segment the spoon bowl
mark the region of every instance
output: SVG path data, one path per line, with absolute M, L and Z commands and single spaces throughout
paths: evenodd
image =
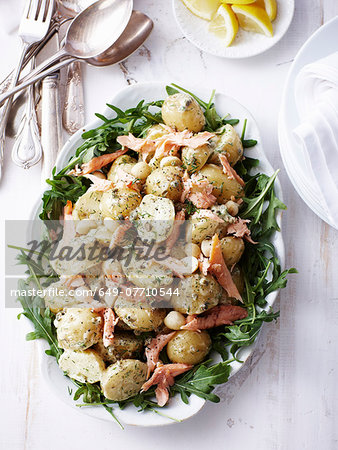
M 96 0 L 58 0 L 59 5 L 65 13 L 71 16 L 74 16 L 78 14 L 96 2 Z
M 83 59 L 92 58 L 102 53 L 114 43 L 121 35 L 125 29 L 131 16 L 133 3 L 132 0 L 102 0 L 89 6 L 74 18 L 67 32 L 65 42 L 64 51 L 71 56 Z
M 134 10 L 126 28 L 118 40 L 107 50 L 96 57 L 87 59 L 86 62 L 92 65 L 101 67 L 116 64 L 123 61 L 131 55 L 143 44 L 150 34 L 153 28 L 153 21 L 146 15 L 139 11 Z

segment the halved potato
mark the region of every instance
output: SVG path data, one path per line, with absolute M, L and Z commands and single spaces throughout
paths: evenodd
M 91 350 L 80 351 L 66 350 L 59 359 L 58 363 L 61 369 L 71 378 L 84 383 L 95 383 L 101 380 L 101 377 L 105 368 L 105 364 L 103 360 L 96 351 L 89 349 Z
M 125 359 L 126 360 L 121 360 L 109 366 L 103 373 L 101 380 L 101 388 L 106 398 L 115 401 L 123 401 L 135 395 L 140 391 L 143 384 L 145 383 L 147 374 L 147 365 L 139 360 Z
M 175 216 L 175 208 L 173 203 L 170 199 L 156 196 L 157 195 L 149 194 L 144 196 L 139 206 L 136 211 L 134 222 L 137 228 L 138 235 L 143 242 L 151 242 L 153 241 L 157 243 L 161 242 L 167 239 L 172 232 Z

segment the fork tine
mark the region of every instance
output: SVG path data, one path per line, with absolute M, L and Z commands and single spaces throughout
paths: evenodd
M 40 2 L 40 6 L 39 13 L 36 19 L 40 22 L 42 22 L 44 21 L 46 6 L 46 1 L 48 0 L 39 0 Z
M 37 15 L 39 10 L 39 0 L 31 0 L 30 4 L 31 3 L 29 11 L 27 17 L 27 19 L 36 20 Z
M 39 13 L 38 20 L 42 22 L 48 22 L 51 20 L 52 12 L 53 14 L 54 2 L 51 0 L 41 0 L 41 4 Z
M 51 18 L 53 14 L 54 10 L 54 5 L 55 1 L 53 0 L 48 0 L 48 3 L 46 11 L 45 20 L 47 23 L 51 21 Z
M 32 1 L 33 0 L 26 0 L 22 15 L 22 18 L 28 18 L 31 8 L 32 2 Z

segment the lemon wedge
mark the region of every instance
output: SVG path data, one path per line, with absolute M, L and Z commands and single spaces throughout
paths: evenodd
M 226 4 L 222 4 L 218 9 L 214 17 L 209 25 L 209 31 L 215 34 L 215 35 L 223 40 L 226 46 L 230 46 L 236 36 L 239 27 L 238 22 L 236 16 L 230 6 Z
M 271 22 L 267 13 L 264 9 L 256 5 L 237 5 L 232 5 L 232 9 L 236 15 L 240 26 L 245 30 L 263 34 L 269 37 L 273 37 L 273 28 Z
M 220 0 L 182 0 L 185 6 L 195 15 L 203 19 L 210 21 L 215 14 L 221 2 Z
M 220 0 L 223 2 L 221 3 L 232 4 L 237 4 L 242 5 L 251 4 L 255 2 L 257 0 Z
M 259 6 L 265 9 L 268 15 L 271 22 L 275 20 L 277 15 L 277 4 L 276 0 L 257 0 L 255 3 L 255 5 Z M 238 3 L 237 0 L 236 3 Z

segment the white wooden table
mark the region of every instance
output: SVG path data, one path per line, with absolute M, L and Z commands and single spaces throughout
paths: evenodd
M 289 285 L 280 296 L 281 317 L 277 325 L 271 324 L 264 328 L 255 353 L 249 364 L 226 385 L 220 405 L 208 404 L 198 415 L 184 423 L 157 429 L 126 428 L 123 432 L 114 424 L 94 420 L 66 406 L 51 394 L 40 376 L 37 343 L 25 342 L 23 321 L 16 321 L 17 310 L 2 309 L 0 316 L 1 373 L 0 392 L 1 417 L 0 426 L 0 449 L 87 449 L 136 448 L 141 450 L 158 447 L 165 450 L 180 446 L 189 449 L 218 448 L 235 450 L 245 448 L 264 450 L 283 449 L 332 450 L 338 448 L 338 393 L 336 386 L 338 375 L 338 282 L 336 261 L 338 250 L 338 233 L 319 220 L 305 205 L 295 192 L 287 177 L 280 158 L 277 137 L 277 120 L 282 88 L 290 64 L 299 48 L 318 27 L 338 13 L 338 0 L 296 0 L 296 13 L 289 32 L 279 44 L 263 55 L 243 61 L 222 60 L 198 51 L 182 36 L 174 21 L 170 1 L 135 0 L 135 7 L 149 14 L 155 21 L 154 32 L 144 47 L 123 64 L 105 69 L 85 68 L 86 118 L 91 119 L 96 111 L 101 111 L 114 92 L 127 84 L 142 81 L 160 80 L 209 86 L 223 91 L 236 98 L 253 113 L 261 129 L 265 148 L 274 167 L 282 167 L 280 176 L 288 209 L 284 216 L 283 225 L 288 266 L 298 267 L 299 275 L 290 277 Z M 10 163 L 10 142 L 6 151 L 5 176 L 0 187 L 1 219 L 26 219 L 40 191 L 40 168 L 36 167 L 26 172 Z M 19 44 L 14 32 L 8 35 L 0 26 L 1 57 L 0 78 L 4 76 L 15 61 Z M 0 0 L 0 16 L 4 3 L 9 0 Z

